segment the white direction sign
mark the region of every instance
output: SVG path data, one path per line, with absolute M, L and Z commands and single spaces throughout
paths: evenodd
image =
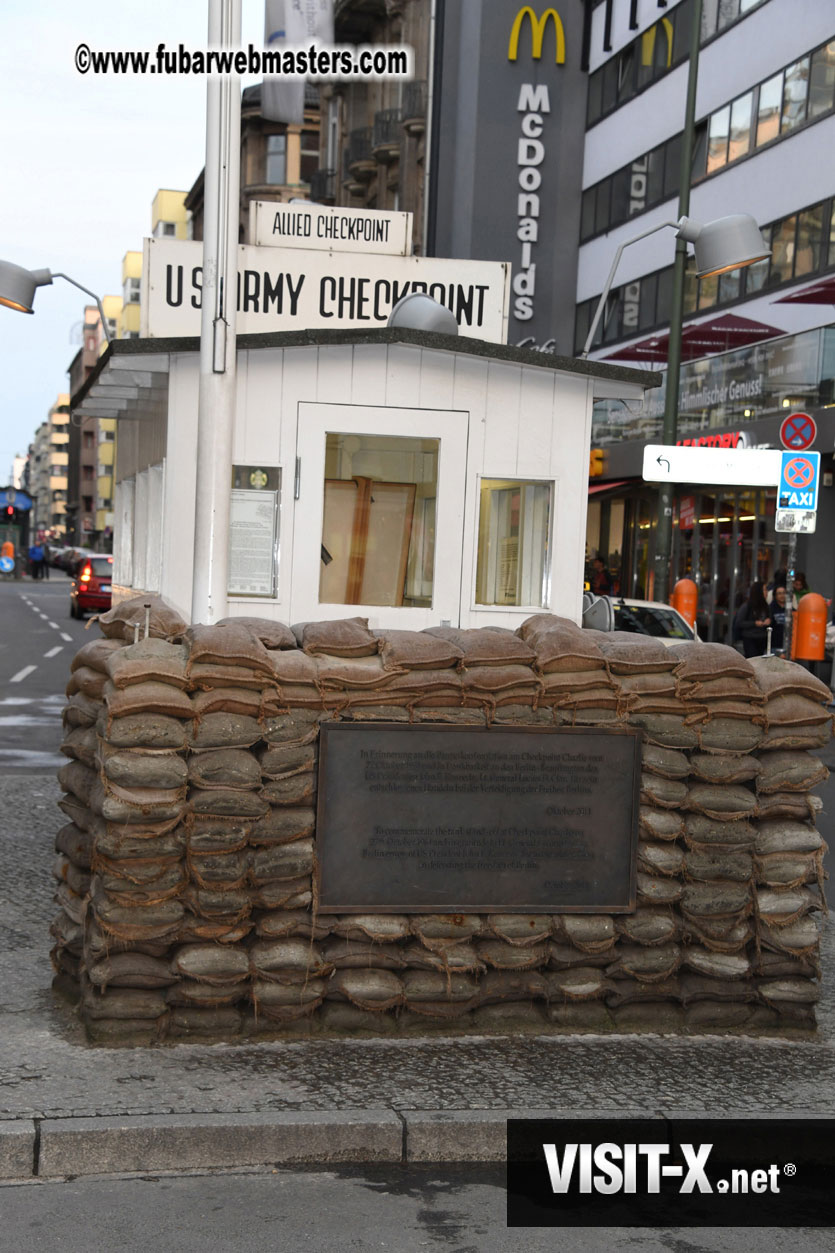
M 816 511 L 795 511 L 777 508 L 775 515 L 775 531 L 779 533 L 809 534 L 815 532 L 816 526 Z
M 399 256 L 384 256 L 296 249 L 286 252 L 274 247 L 241 246 L 238 251 L 237 330 L 238 335 L 299 330 L 385 327 L 393 305 L 405 294 L 422 291 L 452 310 L 458 322 L 460 335 L 506 344 L 509 301 L 510 263 Z M 140 324 L 143 338 L 200 337 L 203 245 L 198 241 L 145 239 Z
M 272 246 L 346 252 L 406 256 L 411 254 L 412 213 L 332 207 L 302 202 L 284 203 L 255 201 L 250 203 L 250 236 L 256 246 Z
M 780 480 L 782 451 L 769 449 L 734 449 L 661 445 L 648 445 L 644 447 L 643 476 L 645 481 L 715 485 L 764 486 L 776 487 Z

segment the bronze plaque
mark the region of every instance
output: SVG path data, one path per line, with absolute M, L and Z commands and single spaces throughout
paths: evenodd
M 323 912 L 627 912 L 635 909 L 637 832 L 642 734 L 633 729 L 467 728 L 444 726 L 344 723 L 324 724 L 321 731 L 317 830 L 318 909 Z

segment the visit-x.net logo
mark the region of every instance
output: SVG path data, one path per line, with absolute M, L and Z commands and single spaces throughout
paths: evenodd
M 832 1226 L 835 1218 L 830 1186 L 835 1164 L 835 1122 L 823 1118 L 785 1118 L 778 1115 L 748 1119 L 569 1119 L 509 1120 L 508 1127 L 507 1196 L 509 1226 Z

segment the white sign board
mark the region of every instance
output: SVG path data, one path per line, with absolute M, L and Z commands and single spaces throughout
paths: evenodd
M 277 491 L 232 489 L 230 499 L 230 514 L 228 594 L 274 597 L 277 535 Z
M 413 291 L 425 292 L 453 311 L 463 336 L 505 344 L 507 336 L 510 263 L 416 257 L 372 256 L 297 249 L 286 253 L 276 248 L 239 246 L 237 294 L 237 334 L 306 330 L 384 327 L 394 303 Z M 145 338 L 199 337 L 201 329 L 202 242 L 146 238 L 144 246 L 140 333 Z
M 816 511 L 798 511 L 787 509 L 777 509 L 775 516 L 775 531 L 779 533 L 809 534 L 815 532 L 816 526 Z
M 311 203 L 286 203 L 254 201 L 250 205 L 250 235 L 256 246 L 272 246 L 357 253 L 406 256 L 411 254 L 412 213 L 330 207 Z
M 657 482 L 681 482 L 712 485 L 765 486 L 776 487 L 780 479 L 781 451 L 769 449 L 734 449 L 699 447 L 688 447 L 676 445 L 648 445 L 644 447 L 643 480 Z

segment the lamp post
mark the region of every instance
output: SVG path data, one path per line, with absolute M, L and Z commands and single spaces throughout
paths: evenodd
M 106 320 L 100 299 L 96 294 L 69 276 L 63 273 L 52 273 L 49 269 L 30 270 L 10 262 L 0 260 L 0 304 L 24 313 L 33 314 L 34 295 L 37 287 L 51 285 L 54 279 L 62 278 L 95 300 L 100 315 L 103 337 L 109 342 Z

